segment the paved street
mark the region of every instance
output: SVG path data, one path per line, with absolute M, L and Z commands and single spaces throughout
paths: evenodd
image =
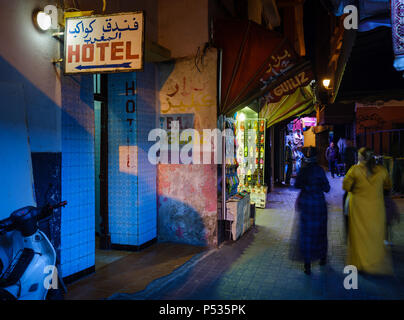
M 313 263 L 311 276 L 304 275 L 302 264 L 289 260 L 289 248 L 293 237 L 292 230 L 294 215 L 294 205 L 298 192 L 291 188 L 276 189 L 269 196 L 270 202 L 266 209 L 257 211 L 256 227 L 236 242 L 222 246 L 192 264 L 187 264 L 173 272 L 169 277 L 153 283 L 144 291 L 127 295 L 123 294 L 111 297 L 117 299 L 308 299 L 404 299 L 404 232 L 403 223 L 394 228 L 394 241 L 393 254 L 395 269 L 395 277 L 379 277 L 359 275 L 358 290 L 345 290 L 343 285 L 346 248 L 341 208 L 342 190 L 341 191 L 342 178 L 330 179 L 332 189 L 327 196 L 329 207 L 329 244 L 328 263 L 325 267 Z

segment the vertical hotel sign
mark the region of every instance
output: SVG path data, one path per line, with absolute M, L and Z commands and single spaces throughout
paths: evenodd
M 65 51 L 64 58 L 66 74 L 83 73 L 122 72 L 128 71 L 143 70 L 144 18 L 143 12 L 132 12 L 130 13 L 122 13 L 105 16 L 95 16 L 75 17 L 66 19 L 65 30 Z

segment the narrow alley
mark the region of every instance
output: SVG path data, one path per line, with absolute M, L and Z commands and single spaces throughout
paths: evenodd
M 155 300 L 172 299 L 234 300 L 243 299 L 249 300 L 292 299 L 404 299 L 404 228 L 402 223 L 394 228 L 394 245 L 392 250 L 394 262 L 395 277 L 381 277 L 365 275 L 358 275 L 358 290 L 347 290 L 343 287 L 346 246 L 344 235 L 345 234 L 340 203 L 342 198 L 342 177 L 333 179 L 328 175 L 332 190 L 326 195 L 329 211 L 328 236 L 329 246 L 327 266 L 313 264 L 311 276 L 303 274 L 303 265 L 289 259 L 289 254 L 294 216 L 294 204 L 299 191 L 292 188 L 279 188 L 269 194 L 269 201 L 266 209 L 258 209 L 256 222 L 256 226 L 235 243 L 226 244 L 210 253 L 195 264 L 186 264 L 176 270 L 168 277 L 155 281 L 146 290 L 132 294 L 116 294 L 110 299 L 151 299 Z M 403 198 L 396 200 L 402 216 L 404 212 Z

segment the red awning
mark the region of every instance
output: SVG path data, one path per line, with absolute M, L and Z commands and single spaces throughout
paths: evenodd
M 274 31 L 270 31 L 259 25 L 251 21 L 225 20 L 216 20 L 214 23 L 214 43 L 216 47 L 223 50 L 220 111 L 221 114 L 229 114 L 236 111 L 245 102 L 251 102 L 251 98 L 255 98 L 266 93 L 266 88 L 270 89 L 270 84 L 281 76 L 290 71 L 300 64 L 301 59 L 296 53 L 288 41 L 279 33 Z

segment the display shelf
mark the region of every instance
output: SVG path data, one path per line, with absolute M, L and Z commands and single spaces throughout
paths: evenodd
M 257 118 L 255 119 L 246 119 L 242 121 L 238 121 L 236 125 L 236 131 L 237 149 L 236 153 L 239 166 L 237 172 L 240 182 L 240 186 L 259 186 L 263 185 L 265 169 L 265 135 L 266 119 Z

